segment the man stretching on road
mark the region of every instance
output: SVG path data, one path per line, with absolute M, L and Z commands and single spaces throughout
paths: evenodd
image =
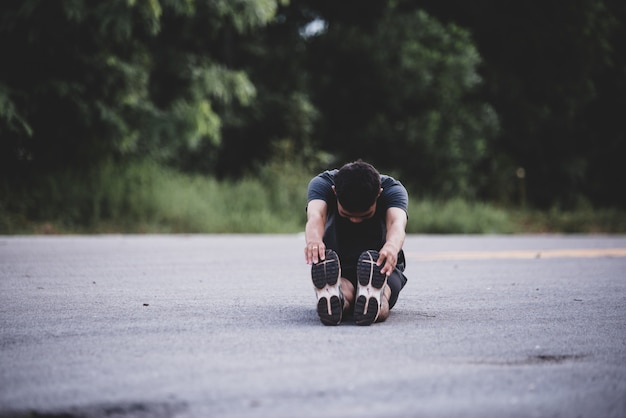
M 317 312 L 324 325 L 339 325 L 344 313 L 348 314 L 353 309 L 353 316 L 357 325 L 366 325 L 384 321 L 388 316 L 407 280 L 403 273 L 405 266 L 403 246 L 407 221 L 408 195 L 403 185 L 392 177 L 381 174 L 371 165 L 360 160 L 345 165 L 339 169 L 325 171 L 312 179 L 308 186 L 305 258 L 308 264 L 312 264 L 311 271 L 312 279 L 317 296 Z

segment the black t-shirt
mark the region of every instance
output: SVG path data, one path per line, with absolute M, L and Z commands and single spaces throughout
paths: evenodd
M 361 253 L 367 250 L 380 250 L 386 241 L 386 213 L 389 208 L 394 207 L 402 209 L 408 214 L 408 194 L 403 185 L 397 180 L 389 176 L 381 175 L 381 186 L 383 190 L 377 200 L 376 209 L 374 216 L 359 223 L 352 223 L 346 218 L 339 216 L 337 209 L 337 200 L 332 188 L 334 184 L 334 175 L 338 170 L 326 171 L 313 178 L 309 184 L 307 202 L 318 199 L 327 202 L 328 210 L 323 241 L 327 248 L 333 249 L 338 254 L 345 277 L 349 278 L 355 274 L 356 264 Z M 402 249 L 398 256 L 397 268 L 404 271 L 404 257 Z

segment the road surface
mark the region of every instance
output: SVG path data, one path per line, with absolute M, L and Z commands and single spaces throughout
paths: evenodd
M 363 328 L 347 323 L 337 327 L 322 326 L 316 315 L 313 289 L 304 260 L 302 235 L 115 235 L 107 236 L 0 237 L 0 417 L 590 417 L 626 417 L 626 236 L 407 236 L 406 245 L 408 282 L 387 322 Z

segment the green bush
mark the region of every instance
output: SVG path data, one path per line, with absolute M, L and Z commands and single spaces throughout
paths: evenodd
M 309 177 L 288 172 L 283 176 L 273 175 L 266 169 L 261 170 L 258 177 L 248 177 L 238 181 L 218 181 L 210 177 L 183 174 L 150 162 L 141 162 L 120 166 L 109 162 L 83 175 L 65 172 L 37 180 L 26 188 L 5 185 L 0 202 L 0 234 L 51 232 L 89 233 L 123 232 L 142 233 L 146 232 L 229 233 L 295 232 L 301 230 L 304 223 L 304 208 Z
M 313 174 L 297 162 L 289 161 L 271 163 L 240 180 L 217 180 L 207 176 L 185 174 L 144 160 L 123 166 L 109 162 L 80 175 L 69 171 L 39 179 L 26 185 L 0 184 L 0 234 L 39 233 L 296 233 L 304 230 L 307 183 Z M 618 210 L 596 210 L 587 205 L 573 211 L 554 209 L 549 211 L 511 210 L 484 203 L 455 199 L 443 201 L 411 197 L 407 233 L 466 234 L 539 232 L 586 233 L 626 233 L 626 213 Z
M 615 209 L 596 209 L 586 206 L 575 210 L 566 211 L 557 208 L 553 208 L 547 211 L 523 211 L 512 214 L 519 229 L 523 232 L 544 233 L 556 232 L 563 233 L 626 233 L 626 214 L 623 210 Z
M 465 234 L 500 233 L 510 233 L 515 231 L 515 226 L 507 212 L 484 203 L 471 203 L 461 199 L 454 199 L 447 201 L 419 200 L 411 199 L 409 207 L 409 218 L 407 228 L 407 233 L 432 233 L 436 234 L 459 233 Z

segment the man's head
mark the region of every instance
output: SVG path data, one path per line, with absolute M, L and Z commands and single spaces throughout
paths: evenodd
M 340 168 L 334 177 L 334 189 L 341 210 L 350 213 L 368 213 L 372 208 L 381 192 L 381 180 L 380 175 L 376 169 L 371 165 L 360 160 L 355 162 L 349 163 Z

